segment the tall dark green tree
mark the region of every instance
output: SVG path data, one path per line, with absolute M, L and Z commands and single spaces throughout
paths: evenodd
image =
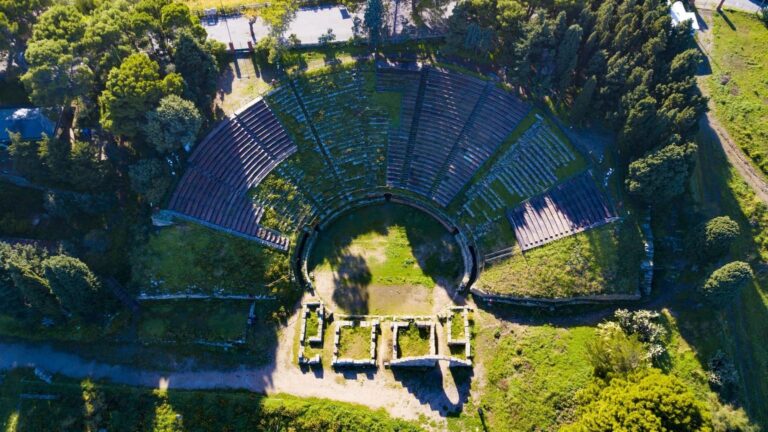
M 105 89 L 99 98 L 99 102 L 101 109 L 101 121 L 104 128 L 116 134 L 129 138 L 135 138 L 141 131 L 145 121 L 145 115 L 155 107 L 164 94 L 174 94 L 181 91 L 172 73 L 162 79 L 159 72 L 159 65 L 145 54 L 133 54 L 124 60 L 119 68 L 113 69 L 109 74 Z
M 697 148 L 693 143 L 685 145 L 671 145 L 654 151 L 630 164 L 626 182 L 626 186 L 630 194 L 636 195 L 650 204 L 660 204 L 665 203 L 684 192 L 691 171 L 694 165 L 694 158 Z
M 51 292 L 55 295 L 62 307 L 73 315 L 92 321 L 103 315 L 106 301 L 106 294 L 97 278 L 83 262 L 75 258 L 63 255 L 55 255 L 42 262 L 43 273 L 50 287 Z
M 572 24 L 566 31 L 557 49 L 556 66 L 556 74 L 558 81 L 558 88 L 562 93 L 569 88 L 572 82 L 577 63 L 579 50 L 583 33 L 581 26 L 577 24 Z
M 571 109 L 571 121 L 579 125 L 586 117 L 589 111 L 597 83 L 595 76 L 591 76 L 585 83 L 575 100 Z
M 174 56 L 174 63 L 177 71 L 183 78 L 185 83 L 184 90 L 185 98 L 193 101 L 201 112 L 209 112 L 212 99 L 216 89 L 218 74 L 218 66 L 216 60 L 197 39 L 188 33 L 184 32 L 179 35 L 175 45 Z
M 384 8 L 382 0 L 367 0 L 364 16 L 363 24 L 368 36 L 369 45 L 374 49 L 377 49 L 381 43 L 385 32 L 384 25 Z

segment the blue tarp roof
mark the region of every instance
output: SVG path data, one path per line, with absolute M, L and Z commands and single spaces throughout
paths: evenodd
M 8 131 L 21 134 L 23 140 L 36 140 L 41 138 L 43 133 L 49 136 L 53 135 L 55 127 L 55 123 L 46 116 L 41 108 L 14 108 L 12 109 L 0 109 L 0 143 L 7 143 L 10 139 Z

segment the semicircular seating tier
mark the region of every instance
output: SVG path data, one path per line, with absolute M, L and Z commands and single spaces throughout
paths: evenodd
M 313 224 L 353 201 L 390 191 L 440 208 L 451 209 L 457 218 L 479 224 L 492 218 L 485 210 L 503 214 L 515 196 L 515 204 L 557 184 L 557 171 L 575 160 L 574 152 L 550 128 L 549 123 L 531 112 L 531 107 L 492 81 L 432 66 L 379 62 L 374 65 L 355 65 L 293 78 L 220 123 L 194 150 L 185 173 L 172 196 L 168 209 L 176 215 L 287 251 L 291 237 L 305 226 Z

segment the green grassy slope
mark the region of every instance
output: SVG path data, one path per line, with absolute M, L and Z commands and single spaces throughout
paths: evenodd
M 523 254 L 516 248 L 513 256 L 488 265 L 480 276 L 476 286 L 492 292 L 517 296 L 557 298 L 588 295 L 622 293 L 631 294 L 637 292 L 640 276 L 640 263 L 643 257 L 642 244 L 639 229 L 632 218 L 621 221 L 568 237 L 528 251 Z
M 713 12 L 714 28 L 714 45 L 711 64 L 713 72 L 709 84 L 711 96 L 715 106 L 714 112 L 740 147 L 764 173 L 768 173 L 768 51 L 768 29 L 753 15 L 741 12 L 727 11 L 724 16 Z

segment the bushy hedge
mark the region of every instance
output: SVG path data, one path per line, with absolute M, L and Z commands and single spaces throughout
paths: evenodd
M 737 295 L 738 291 L 746 285 L 753 277 L 753 273 L 750 266 L 746 262 L 740 261 L 735 261 L 724 265 L 713 272 L 711 274 L 703 286 L 702 289 L 703 294 L 711 301 L 716 304 L 721 305 L 727 304 L 731 299 Z
M 312 398 L 305 399 L 287 395 L 266 396 L 242 391 L 162 391 L 122 386 L 105 385 L 87 380 L 81 382 L 57 380 L 55 388 L 24 378 L 28 372 L 12 372 L 0 386 L 0 394 L 31 393 L 54 393 L 57 397 L 55 401 L 37 400 L 26 400 L 18 418 L 19 432 L 51 430 L 107 430 L 116 432 L 129 431 L 176 432 L 269 431 L 340 431 L 349 432 L 420 431 L 419 426 L 392 418 L 383 410 L 371 410 L 363 406 Z M 14 404 L 8 407 L 0 405 L 0 414 L 6 409 L 16 409 Z

